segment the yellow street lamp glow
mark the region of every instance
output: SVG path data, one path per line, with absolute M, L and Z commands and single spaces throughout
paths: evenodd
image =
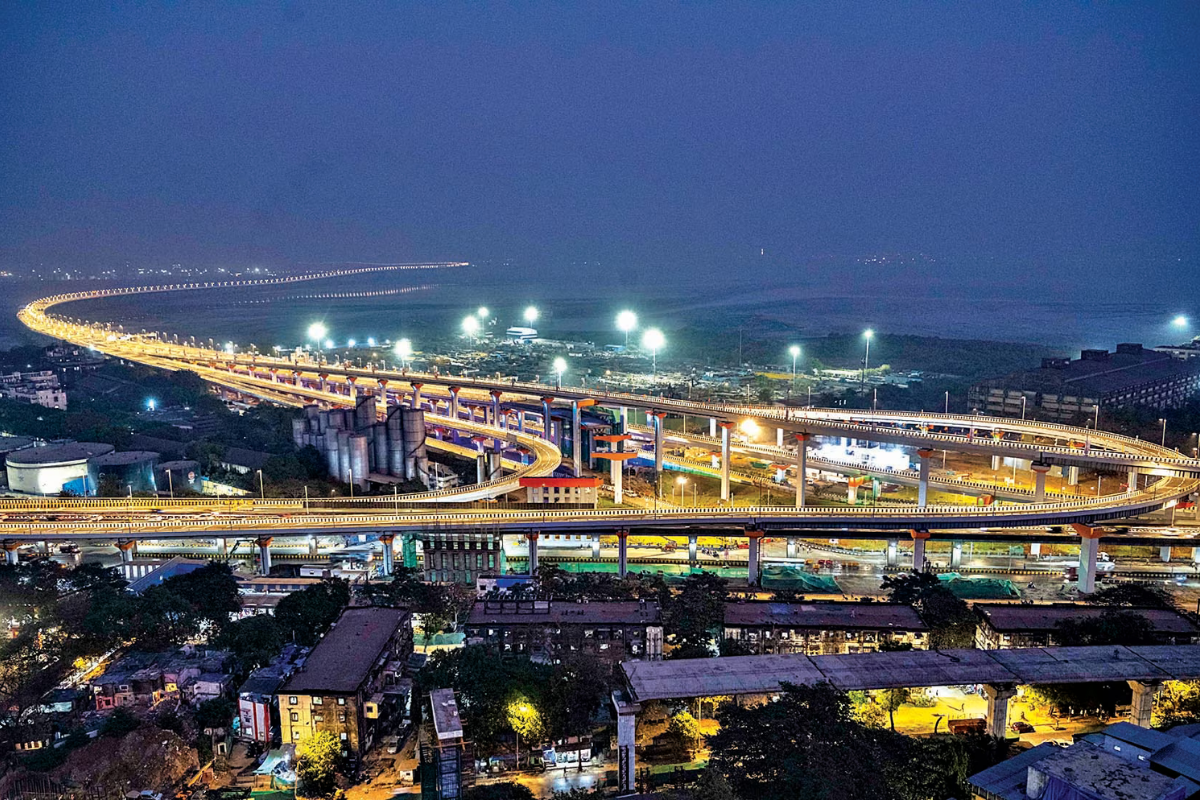
M 524 310 L 523 315 L 526 322 L 532 324 L 538 319 L 539 313 L 537 308 L 533 306 L 529 306 Z
M 474 316 L 467 316 L 462 323 L 462 328 L 465 334 L 470 337 L 474 337 L 478 332 L 480 327 L 480 323 L 478 318 Z
M 678 477 L 676 480 L 676 484 L 681 486 L 687 483 L 687 478 L 683 477 Z
M 315 322 L 309 326 L 307 333 L 309 339 L 319 342 L 325 338 L 328 332 L 327 326 L 320 322 Z
M 746 437 L 751 438 L 755 437 L 760 431 L 760 427 L 755 420 L 748 418 L 739 423 L 739 429 Z

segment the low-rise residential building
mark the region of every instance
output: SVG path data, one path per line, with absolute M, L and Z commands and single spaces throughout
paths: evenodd
M 558 504 L 577 504 L 595 507 L 598 499 L 598 491 L 602 480 L 597 477 L 523 477 L 518 480 L 521 487 L 526 489 L 528 503 Z
M 347 608 L 298 669 L 278 689 L 282 743 L 296 745 L 320 730 L 331 731 L 343 742 L 343 756 L 359 761 L 377 740 L 398 727 L 406 708 L 410 687 L 402 683 L 402 673 L 413 646 L 410 614 L 397 608 Z
M 724 638 L 742 643 L 756 654 L 775 654 L 798 653 L 810 655 L 826 655 L 877 651 L 884 645 L 910 645 L 915 649 L 926 649 L 928 641 L 928 628 L 910 606 L 888 603 L 809 602 L 804 603 L 743 602 L 725 604 Z
M 280 739 L 280 724 L 278 700 L 278 690 L 285 680 L 303 664 L 309 650 L 290 643 L 272 663 L 251 673 L 238 691 L 239 735 L 242 739 L 268 745 Z
M 52 370 L 40 370 L 29 372 L 16 372 L 0 375 L 0 396 L 19 401 L 49 408 L 67 409 L 67 393 L 60 385 L 58 375 Z
M 452 533 L 432 532 L 422 535 L 425 580 L 435 583 L 458 583 L 475 585 L 480 576 L 502 573 L 506 567 L 502 540 L 499 534 Z
M 1079 359 L 1045 358 L 1040 368 L 1017 372 L 973 385 L 968 392 L 968 404 L 988 414 L 1015 416 L 1023 414 L 1038 419 L 1068 421 L 1094 414 L 1096 407 L 1172 409 L 1181 407 L 1200 392 L 1200 360 L 1181 358 L 1170 352 L 1158 352 L 1134 343 L 1117 344 L 1115 353 L 1102 349 L 1083 350 Z
M 216 676 L 224 676 L 224 685 L 228 685 L 229 677 L 230 654 L 226 651 L 185 646 L 176 651 L 160 653 L 131 652 L 120 658 L 105 669 L 103 673 L 92 680 L 91 685 L 96 710 L 104 711 L 120 707 L 149 706 L 171 698 L 192 702 L 197 696 L 192 687 L 204 676 L 201 699 L 212 696 L 213 686 L 222 682 L 216 680 Z
M 466 643 L 484 645 L 498 654 L 525 655 L 534 660 L 552 663 L 576 652 L 595 658 L 614 666 L 624 660 L 657 660 L 663 656 L 663 630 L 659 604 L 649 601 L 594 602 L 576 603 L 529 599 L 485 599 L 476 602 L 465 625 Z
M 1109 608 L 1067 603 L 1037 605 L 1031 604 L 977 603 L 973 606 L 980 618 L 976 632 L 975 642 L 978 649 L 1002 649 L 1057 646 L 1056 634 L 1059 625 L 1069 622 L 1078 622 L 1100 616 L 1105 611 L 1121 611 L 1137 614 L 1147 619 L 1159 644 L 1189 644 L 1200 643 L 1200 628 L 1185 616 L 1175 610 L 1156 608 Z

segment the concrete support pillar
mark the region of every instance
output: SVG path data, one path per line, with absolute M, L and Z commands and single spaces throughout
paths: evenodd
M 1200 547 L 1192 547 L 1192 560 L 1194 564 L 1200 565 Z
M 1067 468 L 1067 481 L 1068 485 L 1075 486 L 1079 485 L 1079 475 L 1080 471 L 1078 466 L 1071 466 Z
M 709 437 L 715 439 L 717 436 L 717 420 L 714 418 L 709 418 Z
M 1133 492 L 1138 490 L 1139 478 L 1139 470 L 1131 468 L 1128 472 L 1127 485 L 1127 490 Z
M 618 793 L 623 795 L 636 792 L 636 715 L 640 708 L 638 704 L 620 700 L 614 694 L 614 702 L 617 713 L 618 757 Z
M 1130 723 L 1143 728 L 1150 728 L 1155 697 L 1160 687 L 1159 683 L 1130 680 L 1128 684 L 1132 690 L 1132 697 Z
M 482 484 L 488 480 L 487 472 L 488 474 L 488 458 L 486 453 L 480 452 L 476 457 L 477 475 L 477 479 L 476 483 Z
M 356 383 L 357 379 L 354 375 L 347 378 L 347 394 L 352 404 L 357 401 L 357 392 Z
M 803 508 L 806 503 L 806 486 L 807 452 L 808 442 L 812 437 L 806 433 L 796 434 L 797 444 L 796 475 L 796 487 L 795 504 L 796 508 Z
M 536 577 L 538 565 L 538 541 L 540 536 L 539 532 L 534 531 L 527 534 L 528 550 L 528 559 L 529 573 L 531 577 Z
M 580 404 L 578 400 L 574 400 L 571 405 L 572 443 L 572 453 L 573 473 L 575 477 L 582 477 L 582 433 Z M 661 462 L 659 462 L 659 469 L 661 469 Z
M 784 445 L 784 441 L 785 431 L 781 428 L 776 428 L 776 446 L 781 449 Z
M 377 382 L 378 387 L 377 392 L 377 406 L 386 413 L 388 405 L 388 398 L 387 387 L 388 381 L 384 379 L 378 379 Z
M 614 503 L 617 505 L 623 505 L 623 482 L 624 462 L 619 460 L 613 460 L 609 462 L 610 466 L 610 476 L 613 487 L 614 497 Z
M 956 541 L 952 543 L 950 562 L 950 567 L 955 570 L 961 566 L 962 552 L 962 542 Z
M 1049 464 L 1035 463 L 1031 464 L 1031 469 L 1034 475 L 1034 503 L 1044 503 L 1046 498 L 1046 477 L 1051 468 Z
M 591 551 L 593 560 L 599 560 L 601 551 L 600 535 L 594 532 L 591 536 Z
M 919 487 L 918 504 L 921 508 L 927 506 L 928 487 L 930 472 L 930 461 L 935 452 L 933 449 L 925 448 L 920 448 L 918 452 L 920 462 L 919 467 Z
M 136 541 L 132 540 L 119 540 L 116 545 L 120 553 L 122 565 L 127 565 L 133 562 L 136 551 Z M 7 542 L 4 547 L 8 548 Z M 10 563 L 15 563 L 15 561 L 10 561 Z
M 492 413 L 495 427 L 506 428 L 506 420 L 502 413 L 501 402 L 502 394 L 499 390 L 494 390 L 489 393 L 492 398 Z
M 1165 545 L 1160 547 L 1160 558 L 1163 563 L 1169 563 L 1171 559 L 1172 549 L 1170 545 Z
M 6 563 L 10 565 L 17 565 L 19 562 L 19 557 L 18 553 L 20 545 L 20 542 L 14 542 L 6 541 L 3 545 L 6 552 Z
M 850 477 L 847 481 L 847 504 L 853 506 L 857 504 L 857 492 L 863 481 L 861 477 Z
M 757 587 L 760 583 L 761 563 L 761 540 L 764 534 L 761 530 L 748 529 L 746 532 L 749 544 L 748 551 L 748 585 Z
M 308 554 L 310 558 L 315 558 L 319 553 L 317 540 L 316 536 L 308 536 Z
M 797 558 L 797 543 L 795 539 L 789 536 L 786 540 L 786 558 L 793 559 Z
M 554 397 L 544 397 L 541 399 L 542 405 L 542 416 L 543 438 L 549 441 L 553 441 L 552 430 L 551 404 L 554 400 Z
M 628 542 L 629 531 L 622 529 L 616 532 L 618 540 L 618 573 L 619 577 L 623 578 L 627 576 Z
M 1040 553 L 1041 543 L 1034 542 L 1030 546 L 1030 555 L 1036 560 L 1040 558 Z
M 720 501 L 729 504 L 731 496 L 730 490 L 731 446 L 731 430 L 734 424 L 730 422 L 720 422 L 721 432 L 721 474 Z
M 1080 537 L 1080 549 L 1077 586 L 1080 593 L 1087 594 L 1094 592 L 1099 538 L 1101 534 L 1100 529 L 1075 523 L 1071 525 Z
M 413 382 L 411 385 L 413 394 L 412 395 L 412 403 L 411 408 L 418 409 L 422 408 L 421 391 L 424 384 L 417 382 Z
M 394 572 L 394 546 L 395 534 L 389 533 L 385 533 L 378 536 L 382 546 L 382 574 L 385 576 L 391 576 Z
M 656 494 L 660 493 L 660 482 L 662 473 L 664 469 L 664 425 L 665 413 L 652 411 L 650 415 L 653 420 L 653 432 L 654 440 L 653 444 L 655 465 L 655 480 Z
M 926 546 L 926 542 L 930 537 L 930 533 L 927 531 L 910 530 L 913 541 L 913 572 L 923 572 L 926 567 L 926 559 L 925 554 Z
M 698 556 L 698 537 L 694 534 L 688 535 L 688 554 L 690 563 L 696 563 Z
M 328 376 L 325 374 L 319 374 L 318 376 L 319 380 L 318 387 L 321 392 L 327 391 L 327 380 Z
M 517 418 L 518 432 L 523 433 L 525 432 L 525 414 L 523 410 L 517 409 Z
M 269 547 L 272 542 L 272 537 L 264 536 L 256 539 L 255 544 L 259 547 L 260 574 L 266 576 L 270 574 L 271 564 L 271 557 Z
M 449 407 L 449 417 L 454 420 L 459 420 L 459 393 L 462 387 L 456 386 L 449 387 L 450 394 Z
M 1001 464 L 1001 457 L 998 455 L 991 455 L 991 469 L 995 472 L 1000 470 Z
M 890 567 L 894 567 L 898 566 L 898 539 L 888 539 L 886 543 L 886 566 Z
M 217 546 L 219 554 L 222 560 L 227 560 L 229 556 L 228 540 L 223 537 L 217 540 Z
M 1009 685 L 983 685 L 983 691 L 987 701 L 987 726 L 986 731 L 988 735 L 1002 739 L 1006 737 L 1009 700 L 1016 694 L 1016 687 Z

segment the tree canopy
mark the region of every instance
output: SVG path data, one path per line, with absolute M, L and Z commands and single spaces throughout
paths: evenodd
M 977 623 L 976 617 L 967 604 L 953 593 L 935 574 L 928 572 L 911 572 L 883 577 L 882 588 L 888 592 L 889 601 L 909 605 L 914 608 L 930 630 L 930 649 L 969 648 L 973 646 L 975 630 Z

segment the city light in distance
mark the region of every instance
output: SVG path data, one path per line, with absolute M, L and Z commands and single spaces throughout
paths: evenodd
M 650 328 L 644 334 L 642 340 L 642 346 L 650 350 L 655 353 L 665 345 L 665 338 L 661 330 L 654 328 Z
M 535 323 L 539 316 L 539 312 L 537 308 L 533 306 L 529 306 L 524 310 L 523 315 L 526 322 L 530 324 Z
M 354 339 L 349 339 L 348 342 L 347 347 L 352 348 L 356 346 L 356 340 Z
M 478 318 L 474 316 L 467 316 L 462 323 L 462 327 L 465 334 L 470 337 L 474 337 L 478 332 L 480 328 L 480 323 Z
M 372 348 L 376 346 L 376 341 L 374 337 L 368 337 L 367 344 L 368 342 L 368 347 Z
M 325 338 L 328 332 L 327 326 L 320 322 L 315 322 L 310 325 L 308 329 L 308 339 L 319 342 Z
M 1188 318 L 1184 315 L 1178 315 L 1172 320 L 1172 324 L 1176 327 L 1182 328 L 1187 326 L 1188 322 Z
M 331 339 L 326 339 L 323 346 L 327 349 L 331 349 L 335 347 L 335 342 Z
M 411 341 L 407 338 L 402 338 L 394 345 L 394 351 L 397 356 L 403 360 L 411 357 L 413 350 Z
M 617 315 L 616 322 L 618 330 L 628 333 L 636 329 L 638 322 L 637 316 L 633 311 L 627 310 L 623 310 Z

